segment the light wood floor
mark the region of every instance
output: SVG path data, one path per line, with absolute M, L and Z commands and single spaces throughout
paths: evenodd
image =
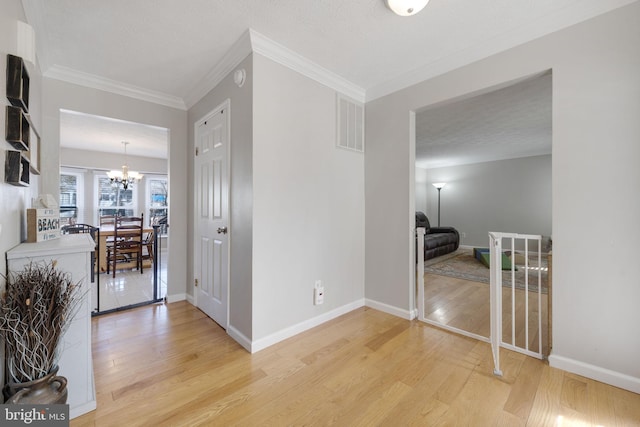
M 424 276 L 425 286 L 425 318 L 449 326 L 453 327 L 488 338 L 490 333 L 489 284 L 427 273 L 426 272 Z M 503 287 L 503 341 L 510 344 L 514 344 L 513 335 L 515 331 L 515 345 L 525 349 L 526 336 L 525 319 L 525 291 L 516 288 L 513 300 L 511 288 Z M 540 344 L 539 334 L 542 333 L 542 352 L 545 356 L 549 354 L 548 335 L 548 307 L 546 294 L 541 294 L 541 300 L 542 328 L 538 329 L 538 294 L 533 292 L 528 292 L 529 297 L 528 306 L 529 318 L 528 316 L 529 350 L 537 352 Z M 515 324 L 512 320 L 512 303 L 515 299 Z
M 504 378 L 492 376 L 491 350 L 488 344 L 447 332 L 416 321 L 407 321 L 372 309 L 362 308 L 252 355 L 248 354 L 211 320 L 186 302 L 150 306 L 93 319 L 95 378 L 97 386 L 97 410 L 73 420 L 70 426 L 166 426 L 278 426 L 301 425 L 374 426 L 495 426 L 625 426 L 640 425 L 640 395 L 625 391 L 552 368 L 540 361 L 505 350 L 501 353 Z

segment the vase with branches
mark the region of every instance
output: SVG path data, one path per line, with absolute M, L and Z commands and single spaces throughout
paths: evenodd
M 55 262 L 49 263 L 30 263 L 21 271 L 10 274 L 6 281 L 6 288 L 0 299 L 0 334 L 5 346 L 5 357 L 8 380 L 3 390 L 6 399 L 19 395 L 23 400 L 26 396 L 20 384 L 28 384 L 27 391 L 33 394 L 34 384 L 47 377 L 46 387 L 63 394 L 66 402 L 66 378 L 55 376 L 61 350 L 61 340 L 70 325 L 82 302 L 82 290 L 80 285 L 72 282 L 70 275 L 55 268 Z M 58 401 L 48 401 L 42 403 L 62 403 L 57 396 Z

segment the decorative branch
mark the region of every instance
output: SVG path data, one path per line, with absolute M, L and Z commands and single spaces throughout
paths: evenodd
M 0 299 L 0 333 L 6 344 L 6 361 L 10 381 L 18 383 L 31 381 L 44 377 L 57 364 L 60 354 L 60 341 L 80 307 L 83 295 L 80 284 L 74 284 L 69 274 L 55 269 L 54 263 L 30 263 L 23 271 L 11 274 L 7 281 L 5 292 Z

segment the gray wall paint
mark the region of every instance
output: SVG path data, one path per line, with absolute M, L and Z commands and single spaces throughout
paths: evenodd
M 26 239 L 26 209 L 31 207 L 31 199 L 37 195 L 41 177 L 32 174 L 30 178 L 30 187 L 26 188 L 13 186 L 5 183 L 4 169 L 6 150 L 14 150 L 14 148 L 2 138 L 0 153 L 0 163 L 3 170 L 0 181 L 0 251 L 2 255 L 0 259 L 0 273 L 4 274 L 6 270 L 6 260 L 4 253 Z M 0 79 L 3 95 L 6 81 L 6 60 L 7 54 L 17 55 L 17 20 L 26 21 L 20 0 L 7 0 L 2 2 L 2 11 L 0 15 Z M 26 63 L 30 78 L 30 92 L 29 107 L 32 119 L 35 123 L 36 129 L 41 130 L 41 79 L 40 66 Z M 10 105 L 4 94 L 1 98 L 0 128 L 4 134 L 6 114 L 5 113 L 6 105 Z M 0 368 L 0 384 L 4 384 L 4 362 Z M 0 293 L 5 289 L 5 278 L 0 275 Z M 3 343 L 0 347 L 0 360 L 4 360 Z M 1 397 L 0 402 L 4 401 Z
M 527 234 L 540 234 L 547 237 L 551 235 L 551 185 L 552 181 L 551 172 L 552 163 L 551 155 L 547 155 L 432 169 L 427 170 L 427 182 L 447 182 L 446 186 L 441 190 L 441 226 L 454 226 L 460 233 L 466 233 L 466 238 L 461 237 L 462 245 L 488 247 L 488 231 L 494 231 Z M 429 184 L 427 190 L 429 208 L 426 212 L 432 226 L 437 226 L 437 190 Z
M 26 209 L 31 207 L 31 199 L 37 196 L 40 180 L 39 176 L 31 174 L 29 188 L 19 187 L 5 183 L 4 169 L 6 154 L 6 150 L 15 150 L 11 144 L 7 143 L 3 137 L 1 142 L 0 161 L 2 172 L 0 183 L 0 250 L 2 254 L 26 239 Z M 3 3 L 0 18 L 0 82 L 2 82 L 2 111 L 0 115 L 0 128 L 4 136 L 6 116 L 5 111 L 6 105 L 11 105 L 4 95 L 6 78 L 6 60 L 7 54 L 17 55 L 17 20 L 26 21 L 20 0 L 10 0 Z M 30 76 L 30 91 L 29 108 L 37 130 L 41 133 L 41 74 L 38 66 L 25 62 Z M 4 254 L 0 259 L 0 273 L 6 273 L 6 260 Z M 0 275 L 0 290 L 4 288 L 5 278 Z
M 180 110 L 48 78 L 43 78 L 43 130 L 42 157 L 43 167 L 42 182 L 43 192 L 59 194 L 60 139 L 60 109 L 64 109 L 162 127 L 169 129 L 169 157 L 168 161 L 169 191 L 169 249 L 171 256 L 168 261 L 168 287 L 167 292 L 169 301 L 184 299 L 186 295 L 187 266 L 187 194 L 184 190 L 187 186 L 187 112 Z
M 436 181 L 427 181 L 427 170 L 423 168 L 417 167 L 415 169 L 415 210 L 427 213 L 427 202 L 428 192 L 431 190 L 427 187 L 431 187 L 435 192 L 435 189 L 430 183 Z
M 335 309 L 362 299 L 364 292 L 364 155 L 335 148 L 336 92 L 260 55 L 252 54 L 237 67 L 247 70 L 247 83 L 240 89 L 233 82 L 231 73 L 189 111 L 189 143 L 194 145 L 194 124 L 227 98 L 231 100 L 231 212 L 230 326 L 253 343 Z M 313 286 L 316 279 L 324 280 L 326 299 L 322 306 L 313 306 Z M 189 192 L 189 208 L 193 210 L 193 191 Z M 193 259 L 193 242 L 189 242 L 189 259 Z M 190 176 L 193 177 L 193 159 L 189 159 Z M 189 264 L 191 278 L 194 266 Z M 192 295 L 191 281 L 188 292 Z
M 220 83 L 189 110 L 188 115 L 189 148 L 188 165 L 188 198 L 187 209 L 189 221 L 188 238 L 188 294 L 193 296 L 194 273 L 193 269 L 194 249 L 193 235 L 194 203 L 194 126 L 197 121 L 204 117 L 227 99 L 230 99 L 231 121 L 230 137 L 231 139 L 230 168 L 230 253 L 229 325 L 250 340 L 252 336 L 252 257 L 253 162 L 252 146 L 253 140 L 253 60 L 251 54 L 239 64 L 235 69 L 246 69 L 246 81 L 242 87 L 238 87 L 233 81 L 233 72 L 229 73 Z
M 254 130 L 253 153 L 254 190 L 253 287 L 253 323 L 254 341 L 276 333 L 362 299 L 364 295 L 364 155 L 336 147 L 336 91 L 258 54 L 254 54 Z M 323 305 L 313 306 L 313 292 L 315 280 L 322 280 L 325 288 L 325 301 Z
M 554 244 L 553 295 L 553 339 L 552 364 L 607 381 L 613 378 L 640 392 L 640 347 L 636 327 L 640 322 L 640 288 L 636 271 L 637 243 L 640 239 L 640 199 L 638 195 L 640 171 L 636 164 L 640 156 L 640 64 L 640 2 L 630 5 L 368 103 L 366 108 L 367 146 L 365 171 L 366 183 L 366 297 L 403 309 L 410 309 L 413 212 L 415 205 L 411 171 L 414 146 L 410 136 L 410 112 L 432 104 L 490 88 L 505 82 L 553 69 L 552 220 Z M 595 222 L 606 228 L 606 234 L 593 235 Z

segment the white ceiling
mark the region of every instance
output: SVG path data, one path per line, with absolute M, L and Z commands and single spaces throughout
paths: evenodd
M 188 107 L 188 100 L 230 49 L 249 28 L 361 88 L 368 101 L 399 89 L 638 0 L 432 0 L 418 15 L 400 18 L 387 9 L 383 0 L 143 0 L 117 1 L 91 0 L 22 0 L 28 21 L 36 31 L 38 61 L 45 76 L 81 76 L 86 81 L 121 85 L 133 93 L 145 93 L 166 98 Z
M 60 136 L 61 146 L 76 149 L 124 154 L 123 140 L 129 142 L 127 149 L 127 155 L 167 159 L 168 146 L 168 129 L 121 120 L 103 117 L 67 110 L 60 110 Z
M 552 143 L 552 79 L 551 72 L 540 75 L 494 90 L 459 100 L 454 100 L 422 110 L 416 114 L 416 165 L 425 169 L 531 156 L 550 154 Z

